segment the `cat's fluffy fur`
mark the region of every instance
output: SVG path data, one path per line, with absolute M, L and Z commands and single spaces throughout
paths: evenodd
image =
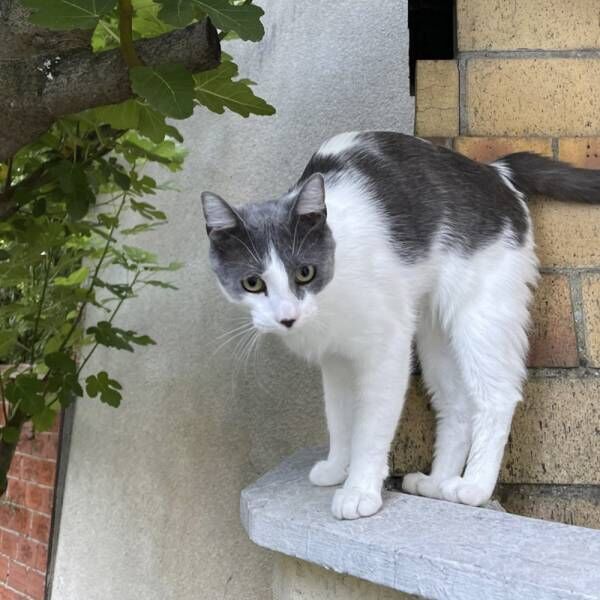
M 279 200 L 233 208 L 215 194 L 203 193 L 203 205 L 211 244 L 210 259 L 222 289 L 230 300 L 248 306 L 257 330 L 277 333 L 294 352 L 321 365 L 330 442 L 329 457 L 313 466 L 309 480 L 322 487 L 343 484 L 334 494 L 332 512 L 338 518 L 353 519 L 374 514 L 380 508 L 382 483 L 388 472 L 388 453 L 402 409 L 410 372 L 412 340 L 416 341 L 424 378 L 437 415 L 437 433 L 431 474 L 413 473 L 403 477 L 404 491 L 476 506 L 485 503 L 493 493 L 514 410 L 526 375 L 528 304 L 539 273 L 525 194 L 542 193 L 572 200 L 600 202 L 600 172 L 581 170 L 527 153 L 514 154 L 485 166 L 419 139 L 390 132 L 345 133 L 326 142 L 310 161 L 299 182 Z M 239 282 L 248 276 L 260 276 L 266 287 L 261 293 L 247 293 Z M 300 285 L 295 278 L 303 264 L 317 267 L 314 280 Z

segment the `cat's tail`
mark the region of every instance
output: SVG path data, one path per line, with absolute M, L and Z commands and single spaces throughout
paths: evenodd
M 560 200 L 590 203 L 600 203 L 600 170 L 576 168 L 565 163 L 527 152 L 518 152 L 504 157 L 492 163 L 499 171 L 503 175 L 508 177 L 517 190 L 528 196 L 533 195 L 546 195 Z

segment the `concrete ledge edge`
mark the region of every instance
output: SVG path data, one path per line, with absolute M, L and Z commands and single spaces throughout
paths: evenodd
M 470 507 L 393 492 L 384 492 L 384 508 L 375 516 L 354 521 L 336 521 L 330 513 L 330 504 L 334 488 L 316 488 L 307 481 L 309 467 L 324 454 L 323 449 L 306 449 L 298 452 L 242 491 L 240 506 L 242 523 L 250 539 L 260 546 L 404 592 L 434 599 L 478 600 L 482 598 L 531 600 L 600 599 L 600 531 L 522 517 L 507 513 Z

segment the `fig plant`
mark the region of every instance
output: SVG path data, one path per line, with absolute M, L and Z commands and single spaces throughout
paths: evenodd
M 137 246 L 135 236 L 167 224 L 167 215 L 149 200 L 163 186 L 147 173 L 148 164 L 159 164 L 167 173 L 180 170 L 185 156 L 184 140 L 172 120 L 189 118 L 197 105 L 215 112 L 234 111 L 242 116 L 274 114 L 274 108 L 253 93 L 250 80 L 238 78 L 238 69 L 231 56 L 220 51 L 220 41 L 235 38 L 257 41 L 263 37 L 262 9 L 250 2 L 222 0 L 20 0 L 20 6 L 11 2 L 6 9 L 16 11 L 0 28 L 0 44 L 14 48 L 12 73 L 1 75 L 0 107 L 6 112 L 6 125 L 0 139 L 0 269 L 0 491 L 6 491 L 7 475 L 23 424 L 31 420 L 36 431 L 51 429 L 60 410 L 84 394 L 116 408 L 122 400 L 122 385 L 103 370 L 91 373 L 83 371 L 98 345 L 125 352 L 157 342 L 144 333 L 124 329 L 118 326 L 118 314 L 124 302 L 140 294 L 146 286 L 174 289 L 167 274 L 181 267 L 179 263 L 163 264 L 156 255 Z M 27 84 L 33 79 L 38 103 L 29 103 Z

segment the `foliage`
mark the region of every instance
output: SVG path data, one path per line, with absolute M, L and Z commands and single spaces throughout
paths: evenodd
M 230 55 L 225 54 L 218 69 L 194 75 L 180 65 L 143 65 L 137 57 L 131 40 L 159 35 L 208 16 L 221 31 L 221 38 L 260 39 L 264 32 L 260 19 L 264 11 L 249 2 L 216 0 L 20 0 L 31 11 L 33 23 L 50 29 L 94 28 L 93 47 L 97 53 L 120 45 L 128 64 L 134 97 L 120 104 L 92 109 L 56 122 L 49 131 L 17 153 L 7 164 L 0 164 L 0 205 L 10 206 L 0 221 L 0 363 L 11 365 L 0 371 L 0 409 L 5 424 L 0 429 L 0 492 L 4 490 L 7 472 L 22 423 L 30 419 L 38 432 L 51 428 L 58 411 L 85 394 L 115 408 L 122 401 L 122 386 L 105 371 L 89 374 L 83 382 L 81 373 L 98 346 L 127 352 L 156 342 L 147 335 L 118 327 L 115 320 L 124 302 L 136 296 L 146 286 L 177 289 L 162 277 L 182 266 L 177 263 L 163 265 L 155 255 L 133 244 L 136 236 L 165 225 L 168 217 L 147 199 L 163 187 L 145 172 L 147 165 L 155 163 L 174 173 L 181 168 L 185 154 L 182 135 L 166 118 L 187 119 L 197 104 L 221 114 L 226 108 L 243 116 L 273 114 L 274 109 L 252 92 L 250 80 L 238 78 L 238 69 Z

